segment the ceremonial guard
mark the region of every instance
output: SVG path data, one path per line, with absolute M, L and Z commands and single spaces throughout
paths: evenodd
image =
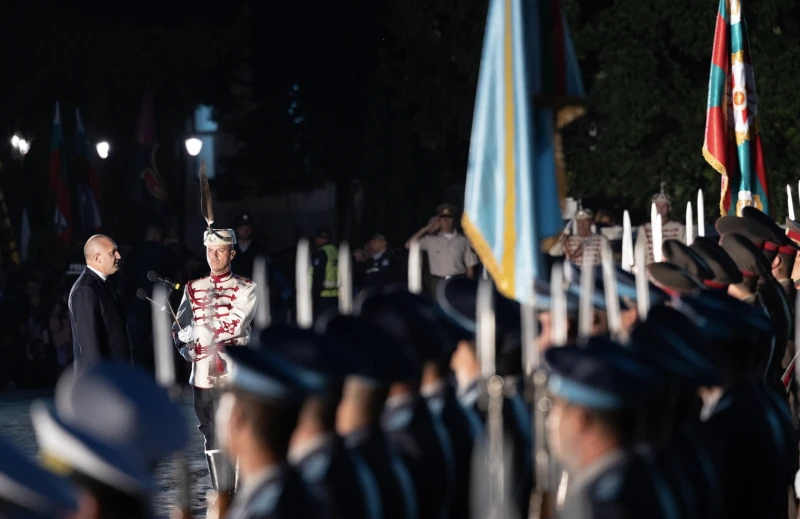
M 250 348 L 234 348 L 230 350 L 232 369 L 224 388 L 217 414 L 216 427 L 221 447 L 230 459 L 238 459 L 241 483 L 231 506 L 226 515 L 225 519 L 278 519 L 301 518 L 315 519 L 333 515 L 314 499 L 302 477 L 288 462 L 288 450 L 304 401 L 311 395 L 321 394 L 325 389 L 318 378 L 307 376 L 294 365 L 277 355 L 269 354 L 260 343 Z
M 671 207 L 671 198 L 664 192 L 662 183 L 661 192 L 653 196 L 652 201 L 655 204 L 657 213 L 661 216 L 662 234 L 662 242 L 671 239 L 680 241 L 685 243 L 686 234 L 685 225 L 669 219 Z M 638 244 L 643 242 L 646 243 L 648 252 L 648 263 L 654 262 L 652 223 L 647 223 L 639 227 L 636 240 Z
M 382 517 L 380 497 L 372 472 L 362 458 L 346 446 L 343 438 L 336 433 L 336 417 L 345 378 L 359 361 L 347 344 L 311 330 L 290 326 L 273 325 L 261 332 L 258 339 L 268 354 L 288 360 L 295 366 L 298 373 L 315 378 L 321 383 L 324 389 L 322 393 L 308 397 L 301 408 L 297 426 L 291 440 L 288 456 L 290 464 L 298 470 L 314 496 L 319 501 L 338 518 L 367 519 L 378 519 Z
M 439 416 L 433 414 L 419 391 L 425 361 L 431 360 L 431 352 L 436 348 L 431 345 L 436 339 L 419 333 L 420 325 L 414 325 L 413 310 L 394 293 L 374 295 L 365 299 L 359 309 L 361 317 L 379 326 L 402 343 L 414 365 L 414 372 L 410 378 L 393 384 L 385 406 L 382 423 L 390 443 L 394 445 L 405 462 L 413 480 L 419 505 L 419 519 L 441 518 L 449 516 L 455 489 L 455 479 L 452 447 L 446 430 Z M 422 324 L 422 328 L 429 325 L 428 331 L 436 330 L 436 322 Z
M 382 505 L 383 519 L 415 519 L 419 517 L 419 507 L 412 478 L 407 467 L 381 427 L 381 419 L 390 385 L 395 382 L 409 379 L 413 376 L 414 366 L 403 346 L 391 335 L 378 326 L 362 319 L 347 315 L 335 315 L 332 311 L 318 320 L 316 326 L 319 331 L 344 343 L 360 360 L 345 380 L 337 416 L 336 431 L 342 435 L 347 446 L 365 461 L 374 475 Z
M 590 265 L 599 265 L 601 260 L 600 252 L 605 236 L 592 233 L 593 211 L 580 208 L 574 216 L 577 233 L 572 235 L 562 234 L 561 238 L 557 244 L 550 250 L 549 254 L 555 256 L 563 255 L 572 263 L 577 266 Z
M 236 235 L 233 229 L 215 229 L 211 227 L 214 219 L 204 162 L 201 167 L 201 207 L 208 226 L 204 234 L 204 243 L 211 272 L 209 276 L 187 283 L 176 317 L 180 331 L 176 334 L 183 345 L 180 353 L 193 365 L 189 383 L 193 386 L 194 407 L 199 423 L 199 428 L 205 439 L 205 448 L 212 484 L 215 490 L 232 488 L 233 471 L 221 458 L 214 431 L 214 414 L 219 395 L 219 389 L 229 376 L 227 349 L 248 345 L 257 302 L 256 284 L 251 280 L 235 275 L 231 270 L 231 262 L 235 256 Z

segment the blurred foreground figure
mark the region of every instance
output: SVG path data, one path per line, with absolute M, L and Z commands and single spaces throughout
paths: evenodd
M 317 322 L 317 328 L 323 333 L 347 344 L 361 361 L 345 380 L 336 421 L 337 432 L 344 438 L 346 445 L 365 461 L 374 475 L 380 496 L 383 519 L 413 519 L 418 517 L 418 503 L 413 482 L 408 469 L 380 426 L 390 385 L 413 377 L 414 365 L 407 350 L 389 334 L 379 327 L 362 319 L 350 316 L 334 316 L 330 313 Z
M 321 508 L 313 498 L 301 476 L 288 462 L 289 445 L 304 401 L 309 395 L 318 394 L 324 389 L 318 380 L 307 377 L 281 358 L 268 352 L 260 344 L 250 348 L 235 348 L 230 351 L 232 369 L 219 404 L 215 425 L 220 446 L 230 459 L 238 459 L 241 484 L 226 517 L 230 519 L 313 518 L 321 517 Z
M 157 386 L 148 375 L 128 366 L 112 363 L 96 364 L 78 378 L 67 373 L 57 385 L 55 409 L 43 401 L 35 401 L 30 411 L 42 460 L 49 470 L 70 477 L 80 495 L 78 518 L 152 518 L 151 500 L 154 487 L 152 468 L 156 463 L 184 446 L 187 435 L 178 407 L 169 400 L 166 390 Z
M 347 448 L 342 437 L 336 434 L 336 417 L 345 378 L 357 368 L 358 360 L 346 343 L 340 342 L 310 330 L 287 326 L 272 326 L 261 333 L 259 339 L 270 355 L 283 358 L 293 365 L 298 372 L 318 379 L 324 388 L 322 392 L 307 398 L 301 409 L 297 426 L 292 436 L 288 457 L 291 464 L 299 471 L 315 498 L 337 517 L 359 519 L 379 519 L 381 515 L 381 502 L 374 476 L 364 460 L 353 451 Z
M 73 516 L 77 509 L 77 495 L 74 488 L 68 480 L 49 473 L 26 458 L 4 439 L 0 438 L 0 516 L 4 519 L 65 519 Z

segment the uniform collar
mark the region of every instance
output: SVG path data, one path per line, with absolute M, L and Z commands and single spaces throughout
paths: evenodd
M 237 493 L 237 498 L 238 502 L 244 504 L 248 502 L 260 487 L 271 480 L 275 479 L 283 473 L 284 469 L 282 465 L 277 464 L 264 467 L 258 472 L 246 480 L 242 481 L 241 489 Z
M 415 394 L 409 392 L 387 398 L 385 405 L 385 411 L 390 412 L 404 406 L 411 405 L 414 399 Z
M 289 451 L 288 456 L 290 463 L 296 465 L 306 459 L 312 454 L 317 451 L 332 444 L 335 439 L 335 434 L 330 432 L 320 434 L 309 440 L 304 441 L 298 445 L 292 446 Z
M 480 387 L 480 381 L 477 377 L 464 387 L 462 391 L 460 387 L 459 389 L 458 399 L 461 404 L 466 407 L 470 407 L 474 405 L 480 395 L 481 388 Z
M 232 278 L 232 272 L 230 269 L 228 272 L 222 275 L 218 276 L 210 275 L 211 281 L 214 283 L 218 283 L 226 281 Z
M 574 474 L 574 482 L 571 482 L 569 493 L 573 495 L 577 495 L 591 485 L 611 467 L 618 464 L 624 459 L 626 455 L 625 451 L 618 449 L 613 449 Z
M 441 396 L 444 392 L 447 384 L 445 380 L 439 380 L 437 381 L 426 385 L 421 387 L 420 392 L 423 397 L 429 398 L 435 396 Z
M 101 278 L 101 280 L 105 281 L 107 280 L 107 276 L 103 274 L 96 269 L 88 265 L 85 267 L 90 270 L 96 274 L 97 276 Z

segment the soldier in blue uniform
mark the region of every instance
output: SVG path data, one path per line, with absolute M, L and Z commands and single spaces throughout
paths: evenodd
M 634 329 L 628 346 L 663 377 L 671 381 L 654 394 L 645 410 L 647 425 L 647 445 L 642 447 L 639 454 L 650 458 L 664 477 L 666 484 L 674 491 L 680 518 L 719 518 L 722 500 L 719 471 L 711 452 L 713 440 L 700 421 L 702 402 L 698 394 L 698 388 L 718 386 L 719 376 L 714 354 L 697 327 L 688 317 L 674 308 L 660 306 L 650 309 L 646 320 Z
M 382 517 L 380 498 L 372 472 L 361 457 L 345 445 L 344 441 L 336 432 L 336 416 L 345 377 L 356 369 L 358 359 L 348 349 L 348 345 L 309 330 L 286 326 L 273 326 L 261 332 L 259 339 L 271 355 L 279 355 L 296 365 L 296 372 L 319 380 L 325 388 L 321 394 L 308 397 L 304 404 L 290 445 L 289 461 L 301 474 L 316 498 L 337 517 L 357 519 L 378 519 Z
M 497 374 L 504 377 L 508 385 L 503 406 L 503 422 L 505 434 L 511 450 L 510 457 L 512 464 L 510 489 L 520 515 L 527 518 L 528 504 L 533 483 L 532 462 L 532 445 L 531 416 L 521 393 L 516 387 L 521 374 L 520 305 L 495 292 L 495 310 L 497 355 L 496 353 Z M 485 428 L 486 416 L 484 397 L 484 386 L 479 378 L 480 372 L 474 337 L 476 329 L 476 317 L 477 281 L 454 278 L 441 282 L 437 288 L 437 301 L 444 312 L 453 323 L 472 336 L 472 340 L 460 341 L 450 363 L 458 380 L 459 401 L 462 405 L 478 414 Z
M 593 336 L 584 347 L 570 345 L 546 350 L 544 357 L 550 372 L 548 386 L 553 403 L 548 422 L 549 441 L 554 454 L 570 475 L 564 506 L 559 516 L 572 519 L 590 518 L 597 519 L 628 517 L 667 518 L 677 516 L 677 506 L 672 490 L 666 485 L 663 475 L 651 458 L 636 455 L 633 449 L 636 442 L 641 411 L 654 389 L 660 386 L 662 379 L 629 349 L 606 338 Z
M 77 510 L 77 496 L 73 487 L 68 480 L 51 474 L 25 457 L 13 446 L 0 436 L 0 517 L 7 519 L 67 519 Z
M 472 462 L 476 444 L 480 444 L 484 437 L 483 425 L 477 413 L 462 406 L 456 395 L 456 387 L 449 368 L 452 355 L 459 341 L 471 339 L 471 335 L 451 322 L 428 296 L 415 295 L 400 289 L 389 294 L 393 305 L 407 317 L 408 331 L 419 355 L 425 359 L 420 390 L 435 418 L 441 421 L 452 449 L 455 491 L 450 514 L 452 519 L 470 517 L 470 483 L 472 471 Z
M 239 475 L 241 483 L 226 517 L 230 519 L 277 519 L 301 517 L 315 518 L 322 517 L 323 510 L 319 502 L 315 500 L 299 473 L 290 466 L 287 459 L 290 441 L 296 426 L 300 410 L 307 396 L 320 393 L 324 388 L 317 378 L 305 376 L 289 363 L 265 350 L 263 343 L 247 348 L 231 348 L 229 355 L 233 366 L 216 414 L 216 432 L 220 446 L 230 458 L 239 460 Z
M 696 297 L 679 299 L 678 307 L 699 325 L 700 329 L 718 357 L 721 385 L 704 395 L 709 411 L 706 425 L 714 441 L 717 461 L 720 465 L 721 483 L 724 495 L 722 517 L 786 517 L 788 513 L 788 498 L 797 465 L 797 446 L 793 433 L 788 406 L 764 379 L 762 368 L 764 338 L 774 333 L 767 316 L 757 314 L 748 304 L 717 294 L 705 293 Z
M 351 316 L 335 316 L 331 313 L 323 316 L 316 324 L 318 331 L 346 343 L 360 359 L 357 368 L 345 381 L 337 418 L 337 432 L 343 436 L 348 447 L 363 458 L 374 474 L 380 495 L 384 519 L 417 519 L 419 515 L 415 490 L 407 467 L 382 430 L 381 419 L 390 384 L 413 378 L 415 369 L 411 352 L 381 328 L 362 319 Z
M 414 362 L 414 372 L 410 378 L 393 384 L 384 409 L 383 426 L 388 438 L 403 458 L 413 480 L 419 505 L 419 518 L 443 518 L 449 515 L 455 488 L 455 473 L 452 448 L 446 429 L 438 416 L 434 416 L 420 392 L 420 385 L 427 362 L 435 363 L 437 347 L 434 343 L 447 340 L 445 330 L 437 328 L 435 320 L 426 321 L 398 294 L 377 294 L 362 300 L 359 310 L 361 317 L 383 328 L 408 349 Z

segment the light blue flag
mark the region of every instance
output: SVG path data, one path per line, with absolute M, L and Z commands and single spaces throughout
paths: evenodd
M 542 72 L 538 57 L 547 46 L 538 41 L 539 5 L 537 1 L 509 0 L 491 0 L 487 23 L 474 113 L 462 224 L 465 232 L 502 294 L 521 302 L 528 302 L 531 296 L 533 280 L 541 271 L 540 240 L 558 233 L 562 225 L 556 177 L 554 145 L 555 120 L 552 110 L 533 110 L 534 97 L 542 90 Z

